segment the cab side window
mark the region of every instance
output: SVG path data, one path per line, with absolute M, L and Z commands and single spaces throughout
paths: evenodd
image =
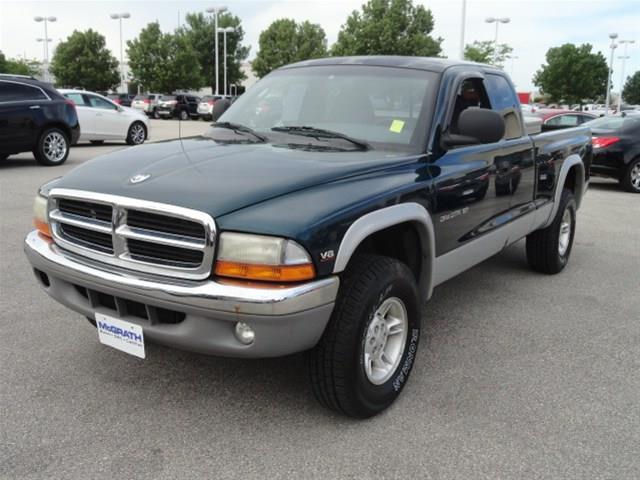
M 100 97 L 92 95 L 86 95 L 87 98 L 91 107 L 109 110 L 116 110 L 117 106 L 106 100 Z
M 84 95 L 80 93 L 67 93 L 63 95 L 68 99 L 70 100 L 77 106 L 87 106 Z
M 564 127 L 574 127 L 578 126 L 581 122 L 579 115 L 557 115 L 559 116 L 553 117 L 546 122 L 547 125 L 557 126 Z
M 519 100 L 516 95 L 514 89 L 504 76 L 495 74 L 486 74 L 486 82 L 493 109 L 504 116 L 505 124 L 505 132 L 504 139 L 514 139 L 522 137 L 524 135 L 522 123 L 519 111 Z
M 450 130 L 454 133 L 458 133 L 458 121 L 461 113 L 468 108 L 479 108 L 492 109 L 491 104 L 485 88 L 482 79 L 478 78 L 470 78 L 462 81 L 459 87 L 456 95 L 455 102 L 450 124 Z

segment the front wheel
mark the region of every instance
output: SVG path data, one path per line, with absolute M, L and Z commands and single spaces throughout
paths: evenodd
M 570 189 L 563 189 L 558 210 L 554 219 L 550 226 L 533 232 L 526 237 L 526 251 L 528 263 L 533 270 L 543 273 L 556 274 L 563 270 L 568 262 L 574 239 L 576 220 L 576 200 Z
M 185 110 L 181 110 L 179 115 L 180 119 L 181 120 L 185 121 L 190 119 L 189 113 Z
M 158 109 L 153 109 L 152 116 L 155 119 L 160 119 L 160 115 L 158 111 L 156 110 Z
M 624 173 L 620 181 L 623 188 L 627 191 L 633 193 L 640 193 L 640 157 L 632 161 L 627 168 Z
M 341 286 L 332 316 L 319 343 L 309 354 L 309 373 L 314 394 L 321 404 L 331 409 L 355 418 L 368 418 L 381 412 L 391 405 L 399 395 L 409 376 L 416 356 L 420 334 L 420 312 L 418 290 L 414 276 L 407 266 L 395 259 L 374 255 L 360 255 L 353 260 L 342 278 Z
M 54 166 L 63 164 L 69 156 L 69 140 L 63 131 L 57 128 L 48 128 L 41 133 L 36 146 L 33 152 L 35 158 L 38 163 L 45 166 Z
M 143 123 L 139 122 L 135 122 L 130 126 L 126 140 L 128 145 L 139 145 L 143 144 L 146 138 L 146 129 Z

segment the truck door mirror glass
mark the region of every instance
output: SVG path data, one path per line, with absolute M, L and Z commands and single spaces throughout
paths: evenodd
M 456 134 L 446 133 L 442 139 L 447 146 L 458 146 L 476 144 L 484 144 L 495 143 L 501 140 L 505 133 L 505 122 L 502 115 L 492 110 L 480 108 L 468 108 L 461 112 L 457 124 Z

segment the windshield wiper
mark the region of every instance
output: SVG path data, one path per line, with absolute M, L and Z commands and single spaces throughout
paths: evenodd
M 216 128 L 220 128 L 232 130 L 236 133 L 244 133 L 249 134 L 253 136 L 262 142 L 266 142 L 267 138 L 259 134 L 249 127 L 239 124 L 231 122 L 214 122 L 211 126 Z
M 355 139 L 342 133 L 310 126 L 279 126 L 271 128 L 272 131 L 290 133 L 295 135 L 299 135 L 317 138 L 332 138 L 345 140 L 355 145 L 362 150 L 368 150 L 371 148 L 369 144 L 361 140 Z

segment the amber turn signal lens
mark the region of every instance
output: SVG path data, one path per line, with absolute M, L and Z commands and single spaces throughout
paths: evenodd
M 48 224 L 37 219 L 34 219 L 34 225 L 38 231 L 40 233 L 50 238 L 52 237 L 52 234 L 50 228 Z
M 313 264 L 287 265 L 267 265 L 247 264 L 225 261 L 216 261 L 215 274 L 219 276 L 227 277 L 240 278 L 250 280 L 281 282 L 292 282 L 308 280 L 315 277 L 315 270 Z

